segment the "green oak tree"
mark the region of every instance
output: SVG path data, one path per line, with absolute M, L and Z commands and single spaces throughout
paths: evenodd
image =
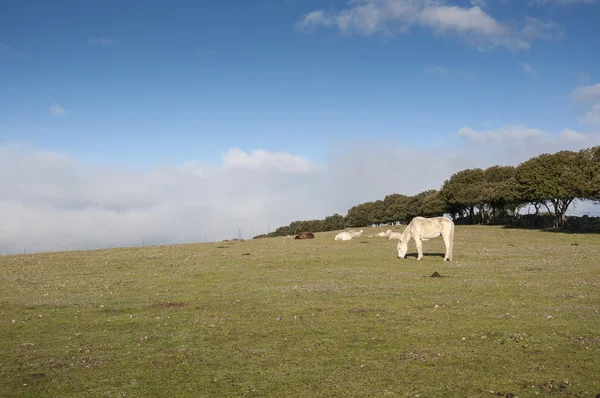
M 555 215 L 555 227 L 565 227 L 565 214 L 571 204 L 578 199 L 585 199 L 589 192 L 589 182 L 586 175 L 588 162 L 583 152 L 576 152 L 564 150 L 551 154 L 546 153 L 530 159 L 522 163 L 517 167 L 516 180 L 520 187 L 523 199 L 529 202 L 536 202 L 543 203 L 551 214 Z M 552 210 L 549 205 L 552 204 Z

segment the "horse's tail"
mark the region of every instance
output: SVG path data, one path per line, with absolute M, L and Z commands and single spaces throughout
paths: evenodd
M 454 233 L 455 227 L 454 222 L 451 221 L 450 225 L 449 242 L 449 249 L 448 258 L 451 259 L 452 259 L 453 253 L 453 249 Z

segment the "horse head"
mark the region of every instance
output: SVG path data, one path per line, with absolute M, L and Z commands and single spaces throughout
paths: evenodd
M 407 251 L 408 242 L 403 242 L 403 239 L 400 239 L 398 242 L 397 246 L 398 256 L 399 259 L 404 259 L 406 255 Z

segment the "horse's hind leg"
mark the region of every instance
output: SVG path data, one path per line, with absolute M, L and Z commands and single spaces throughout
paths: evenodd
M 452 260 L 453 250 L 453 228 L 451 228 L 449 233 L 443 236 L 446 248 L 446 252 L 445 254 L 444 261 L 450 261 Z
M 444 236 L 445 248 L 446 248 L 445 252 L 444 261 L 451 261 L 452 254 L 451 253 L 450 241 L 449 241 L 448 237 Z

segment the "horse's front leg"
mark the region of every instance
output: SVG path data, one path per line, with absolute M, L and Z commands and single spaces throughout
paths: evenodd
M 422 260 L 423 255 L 422 248 L 422 242 L 420 238 L 415 238 L 415 242 L 417 249 L 418 255 L 417 260 Z

